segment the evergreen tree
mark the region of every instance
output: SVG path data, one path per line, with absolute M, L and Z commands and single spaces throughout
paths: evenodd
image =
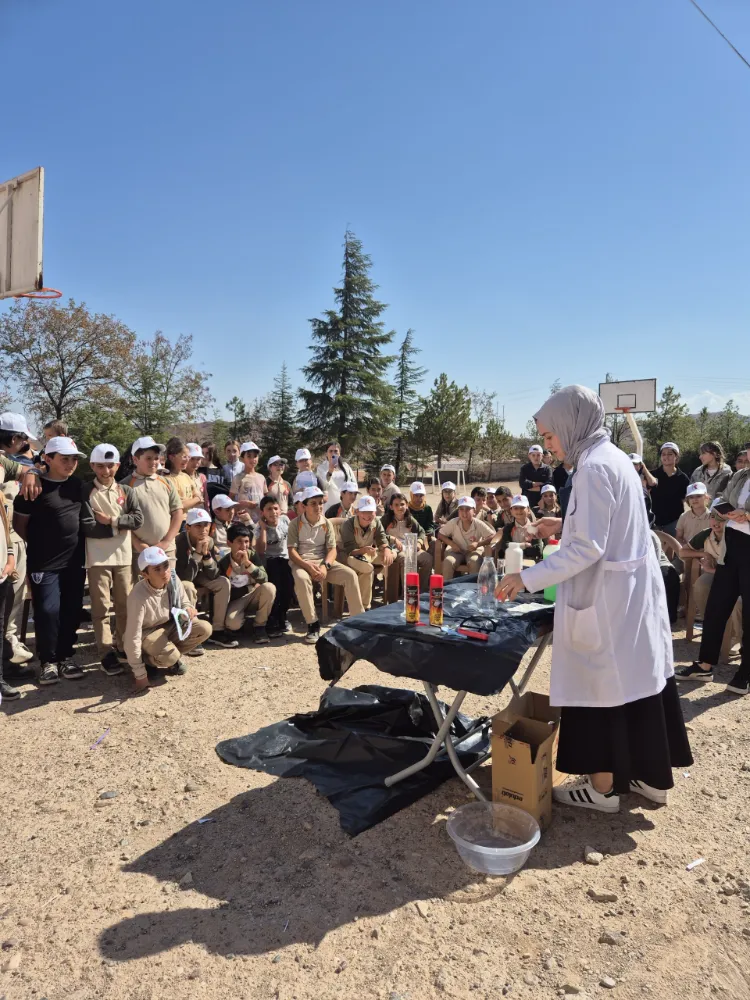
M 472 481 L 472 462 L 476 453 L 481 447 L 481 441 L 486 424 L 493 416 L 493 405 L 497 393 L 491 393 L 476 389 L 471 395 L 471 410 L 472 418 L 470 422 L 471 431 L 468 443 L 468 453 L 466 473 L 467 481 Z
M 502 459 L 504 455 L 512 445 L 513 437 L 506 429 L 504 421 L 492 416 L 487 422 L 481 444 L 483 455 L 489 460 L 489 467 L 487 481 L 491 481 L 493 477 L 493 463 Z
M 722 445 L 726 454 L 731 456 L 743 448 L 744 443 L 750 438 L 750 420 L 741 414 L 736 404 L 731 398 L 719 413 L 714 414 L 709 422 L 710 434 L 711 439 L 719 441 Z
M 442 467 L 442 459 L 449 453 L 460 454 L 467 448 L 471 440 L 473 432 L 471 416 L 471 399 L 468 387 L 461 388 L 454 381 L 448 382 L 447 375 L 443 373 L 434 382 L 433 388 L 428 396 L 422 400 L 422 409 L 417 418 L 416 432 L 422 448 L 432 454 L 436 454 L 438 468 Z
M 387 370 L 396 358 L 382 354 L 382 348 L 391 343 L 395 331 L 386 332 L 380 317 L 386 306 L 374 298 L 375 285 L 369 275 L 372 260 L 363 251 L 361 242 L 348 230 L 345 236 L 342 286 L 333 290 L 338 308 L 325 311 L 323 318 L 310 319 L 314 344 L 311 348 L 312 359 L 302 370 L 307 384 L 314 387 L 299 390 L 304 405 L 300 415 L 308 439 L 318 447 L 333 439 L 340 441 L 344 455 L 351 454 L 360 444 L 374 444 L 385 439 L 391 431 L 395 409 L 393 390 L 387 380 Z
M 645 444 L 658 453 L 658 450 L 665 441 L 672 440 L 679 444 L 684 434 L 694 434 L 694 427 L 692 419 L 688 416 L 688 408 L 681 400 L 681 395 L 671 386 L 667 386 L 657 404 L 654 413 L 640 422 L 640 428 Z
M 412 359 L 422 351 L 413 345 L 413 329 L 408 329 L 398 352 L 396 367 L 395 389 L 397 404 L 397 432 L 394 462 L 397 477 L 405 454 L 405 448 L 408 437 L 413 429 L 414 421 L 419 410 L 419 400 L 416 388 L 426 375 L 427 370 L 414 363 Z
M 229 425 L 231 438 L 241 441 L 249 436 L 250 418 L 246 404 L 239 397 L 235 395 L 225 404 L 225 409 L 229 411 L 231 418 Z
M 299 432 L 296 420 L 296 407 L 294 393 L 286 364 L 284 363 L 279 374 L 274 379 L 274 389 L 268 399 L 269 416 L 263 432 L 263 445 L 267 458 L 275 454 L 285 457 L 289 462 L 293 461 L 299 438 Z

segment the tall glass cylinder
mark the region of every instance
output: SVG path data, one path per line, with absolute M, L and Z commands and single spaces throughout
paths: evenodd
M 404 568 L 403 589 L 404 597 L 406 594 L 406 574 L 418 572 L 418 547 L 417 549 L 418 535 L 410 531 L 403 536 L 404 554 Z

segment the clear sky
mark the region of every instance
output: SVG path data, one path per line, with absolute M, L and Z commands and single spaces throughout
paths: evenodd
M 222 0 L 130 0 L 120 5 L 91 0 L 1 0 L 0 61 L 5 84 L 0 141 L 0 176 L 3 180 L 40 164 L 46 168 L 45 281 L 98 311 L 113 313 L 139 333 L 194 334 L 196 360 L 210 371 L 217 401 L 263 394 L 285 359 L 298 386 L 309 340 L 308 319 L 331 305 L 347 225 L 362 239 L 398 338 L 412 326 L 431 379 L 444 370 L 458 382 L 497 392 L 511 429 L 520 431 L 554 379 L 596 385 L 609 370 L 621 379 L 653 377 L 676 385 L 693 407 L 719 408 L 731 395 L 750 414 L 749 342 L 750 72 L 686 0 L 378 0 L 372 3 L 337 0 Z M 703 0 L 705 9 L 750 58 L 750 4 L 745 0 Z

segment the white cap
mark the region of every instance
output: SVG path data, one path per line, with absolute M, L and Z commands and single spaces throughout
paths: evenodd
M 68 456 L 72 456 L 85 457 L 84 453 L 80 452 L 72 438 L 63 436 L 57 436 L 50 439 L 45 446 L 44 451 L 46 455 L 57 454 Z
M 196 442 L 187 443 L 186 446 L 189 458 L 203 458 L 203 453 L 201 447 Z
M 204 523 L 211 524 L 211 519 L 210 514 L 205 509 L 198 507 L 188 510 L 186 517 L 186 524 L 189 526 L 196 524 Z
M 0 430 L 16 434 L 23 434 L 29 437 L 34 436 L 28 427 L 25 417 L 21 414 L 10 412 L 5 412 L 0 415 Z
M 460 499 L 458 503 L 458 507 L 468 507 L 474 509 L 476 508 L 476 504 L 474 499 L 468 496 L 465 496 Z
M 642 464 L 642 456 L 637 453 L 630 453 L 628 456 L 633 464 Z
M 240 450 L 240 455 L 244 454 L 245 452 L 254 450 L 260 454 L 260 449 L 258 445 L 252 441 L 242 442 Z
M 512 497 L 511 506 L 530 507 L 529 499 L 525 496 L 521 494 Z
M 139 570 L 144 571 L 147 566 L 156 566 L 168 562 L 168 557 L 165 551 L 160 546 L 150 546 L 142 551 L 138 557 L 138 564 Z
M 239 504 L 226 494 L 218 494 L 212 498 L 211 504 L 212 508 L 215 511 L 219 509 L 226 509 L 233 508 Z
M 456 484 L 451 481 L 445 481 L 441 487 L 441 491 L 446 490 L 451 490 L 456 491 Z
M 489 494 L 495 495 L 496 491 L 496 489 L 491 487 L 487 487 L 486 490 L 487 495 L 491 495 Z
M 295 504 L 302 501 L 304 498 L 304 490 L 294 493 L 293 498 L 293 503 Z
M 677 456 L 680 454 L 680 450 L 677 444 L 670 441 L 671 442 L 666 442 L 662 445 L 660 449 L 660 453 L 666 449 L 670 449 L 676 452 Z
M 686 492 L 686 497 L 701 495 L 707 495 L 707 486 L 702 482 L 697 482 L 689 485 Z
M 390 464 L 386 464 L 382 466 L 380 471 L 392 471 L 395 475 L 396 471 L 396 470 L 394 466 Z
M 535 444 L 530 446 L 528 454 L 534 453 L 543 454 L 543 449 L 539 444 Z
M 274 464 L 279 463 L 288 464 L 287 460 L 278 455 L 274 455 L 269 459 L 267 463 L 267 468 Z
M 540 493 L 542 494 L 546 493 L 551 492 L 556 494 L 557 492 L 555 486 L 551 484 L 545 484 L 541 489 Z
M 312 458 L 310 450 L 306 448 L 301 448 L 296 451 L 295 456 L 295 462 L 306 459 L 310 459 Z
M 107 443 L 103 443 L 95 446 L 92 451 L 89 460 L 92 463 L 120 463 L 120 457 L 118 449 L 112 445 Z
M 303 502 L 305 502 L 316 497 L 323 497 L 323 492 L 316 486 L 306 488 L 303 492 L 302 498 Z
M 340 492 L 352 492 L 357 493 L 359 492 L 359 488 L 357 483 L 349 480 L 345 482 L 340 488 Z
M 411 484 L 410 489 L 411 494 L 416 495 L 426 495 L 426 490 L 424 484 L 420 481 L 416 481 Z
M 156 449 L 162 452 L 166 451 L 165 445 L 156 443 L 152 436 L 142 436 L 135 440 L 131 449 L 131 453 L 134 458 L 138 451 Z
M 367 495 L 359 498 L 356 503 L 356 510 L 362 512 L 371 512 L 376 513 L 377 507 L 375 500 L 372 496 Z
M 300 472 L 296 478 L 297 485 L 302 488 L 317 486 L 317 475 L 310 470 Z

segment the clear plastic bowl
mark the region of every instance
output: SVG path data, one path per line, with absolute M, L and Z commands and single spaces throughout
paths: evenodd
M 475 801 L 460 807 L 451 814 L 447 824 L 447 831 L 453 840 L 462 859 L 473 870 L 487 874 L 498 875 L 510 874 L 522 868 L 541 835 L 539 824 L 531 815 L 516 807 L 505 804 Z

